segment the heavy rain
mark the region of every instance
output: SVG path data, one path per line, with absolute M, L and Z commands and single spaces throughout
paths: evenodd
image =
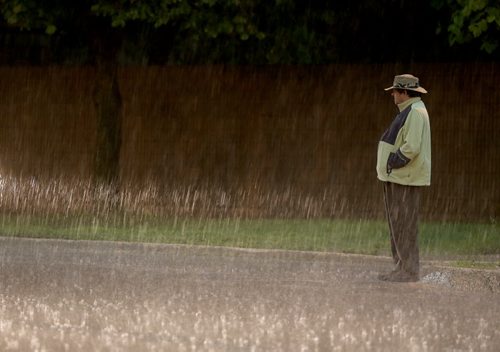
M 402 7 L 380 12 L 374 1 L 362 0 L 359 5 L 305 5 L 289 0 L 270 5 L 256 0 L 245 5 L 235 1 L 190 5 L 185 0 L 168 5 L 175 22 L 169 23 L 146 1 L 135 1 L 120 9 L 100 0 L 79 20 L 91 18 L 101 36 L 96 47 L 83 39 L 95 33 L 59 18 L 61 13 L 71 20 L 84 6 L 38 9 L 27 2 L 6 1 L 0 23 L 0 252 L 0 351 L 495 351 L 500 344 L 500 143 L 498 48 L 490 46 L 494 26 L 461 47 L 449 46 L 446 32 L 436 36 L 434 26 L 421 34 L 435 46 L 433 51 L 419 39 L 410 53 L 406 44 L 382 46 L 380 37 L 393 32 L 384 26 L 372 32 L 368 22 L 401 15 L 398 20 L 416 31 L 417 23 L 407 19 L 409 9 L 428 18 L 437 28 L 458 14 L 450 9 L 402 3 Z M 422 97 L 429 112 L 432 134 L 432 184 L 422 188 L 419 217 L 420 274 L 416 282 L 386 282 L 378 275 L 393 268 L 383 185 L 376 177 L 377 143 L 398 112 L 388 88 L 395 75 L 413 72 L 430 92 Z M 350 42 L 359 38 L 362 50 Z M 53 10 L 52 17 L 36 17 Z

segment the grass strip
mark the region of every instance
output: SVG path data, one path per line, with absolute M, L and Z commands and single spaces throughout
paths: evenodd
M 325 251 L 377 255 L 389 255 L 389 236 L 386 222 L 374 220 L 294 219 L 165 219 L 141 217 L 112 216 L 108 218 L 82 217 L 40 217 L 21 215 L 1 214 L 0 219 L 1 228 L 0 235 L 7 236 L 80 240 L 97 240 L 223 246 L 249 248 L 313 251 Z M 423 256 L 432 257 L 442 257 L 488 255 L 500 255 L 500 227 L 496 224 L 446 223 L 422 223 L 420 227 L 420 251 Z

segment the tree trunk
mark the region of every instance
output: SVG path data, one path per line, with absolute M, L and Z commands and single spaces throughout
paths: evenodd
M 94 160 L 94 172 L 95 180 L 99 183 L 118 187 L 119 182 L 120 164 L 120 155 L 122 136 L 122 101 L 117 78 L 118 72 L 118 63 L 116 58 L 116 54 L 118 49 L 117 43 L 111 37 L 105 38 L 101 37 L 96 42 L 96 78 L 94 88 L 94 103 L 97 115 L 97 130 Z

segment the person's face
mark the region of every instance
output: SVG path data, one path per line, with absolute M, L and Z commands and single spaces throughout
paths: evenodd
M 401 93 L 393 89 L 391 95 L 393 96 L 394 102 L 396 105 L 404 102 L 409 99 L 409 97 L 406 91 L 404 91 Z

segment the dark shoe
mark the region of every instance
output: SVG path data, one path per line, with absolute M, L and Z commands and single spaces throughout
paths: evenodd
M 403 271 L 398 271 L 388 276 L 387 280 L 383 280 L 385 281 L 394 282 L 415 282 L 419 281 L 419 276 L 418 274 L 410 273 Z
M 377 278 L 382 281 L 390 281 L 390 278 L 395 275 L 395 274 L 399 272 L 397 269 L 387 273 L 383 273 L 378 275 Z

